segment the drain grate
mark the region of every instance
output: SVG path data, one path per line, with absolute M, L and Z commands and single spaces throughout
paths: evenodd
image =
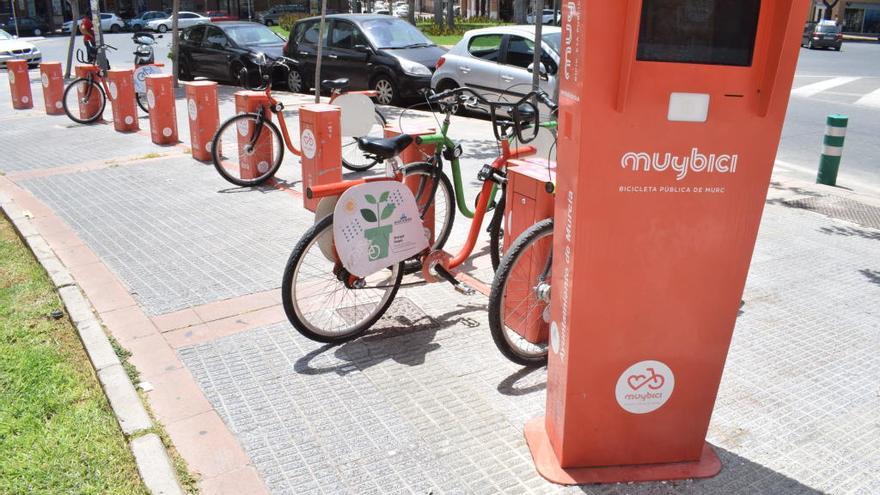
M 869 228 L 880 229 L 880 208 L 863 204 L 849 199 L 832 196 L 818 196 L 786 201 L 782 202 L 785 206 L 813 211 L 830 217 L 847 221 Z

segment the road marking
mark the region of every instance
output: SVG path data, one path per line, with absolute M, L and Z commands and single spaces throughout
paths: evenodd
M 791 94 L 796 96 L 809 97 L 819 93 L 860 79 L 859 77 L 836 77 L 831 79 L 805 85 L 791 91 Z
M 880 88 L 874 91 L 865 95 L 856 101 L 855 104 L 858 105 L 880 108 Z

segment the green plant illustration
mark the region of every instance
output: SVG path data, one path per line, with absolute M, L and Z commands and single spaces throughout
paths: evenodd
M 375 205 L 375 211 L 368 208 L 364 208 L 360 210 L 361 216 L 368 222 L 375 223 L 376 227 L 371 228 L 364 230 L 364 236 L 369 242 L 369 251 L 368 255 L 370 262 L 387 257 L 391 233 L 394 225 L 382 225 L 382 221 L 388 219 L 395 212 L 396 205 L 392 203 L 388 203 L 389 191 L 384 191 L 378 199 L 370 193 L 364 196 L 368 204 Z

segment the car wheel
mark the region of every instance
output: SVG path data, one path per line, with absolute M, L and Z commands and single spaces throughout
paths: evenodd
M 42 31 L 39 29 L 34 29 L 34 33 L 33 31 L 34 36 L 40 36 L 42 35 Z
M 239 62 L 232 63 L 230 70 L 230 77 L 233 82 L 237 85 L 244 88 L 249 89 L 247 85 L 248 81 L 248 73 L 246 68 Z
M 113 24 L 110 29 L 111 33 L 116 33 L 120 32 L 120 26 L 117 24 Z
M 392 80 L 387 76 L 378 76 L 373 83 L 373 89 L 378 92 L 376 99 L 379 104 L 387 105 L 391 105 L 396 103 L 398 99 L 396 88 Z
M 304 93 L 306 89 L 303 76 L 298 69 L 293 69 L 293 68 L 289 70 L 287 79 L 288 89 L 290 92 L 297 93 Z
M 808 43 L 808 44 L 807 48 L 812 50 L 813 48 L 814 50 L 814 44 L 812 38 Z
M 168 27 L 166 25 L 162 24 L 160 24 L 157 29 L 159 33 L 165 33 L 168 31 Z
M 274 22 L 271 20 L 266 20 L 265 23 L 265 25 L 270 27 L 274 25 Z
M 184 81 L 192 81 L 193 77 L 191 69 L 190 70 L 189 64 L 185 59 L 181 58 L 180 63 L 178 69 L 178 76 L 179 80 Z

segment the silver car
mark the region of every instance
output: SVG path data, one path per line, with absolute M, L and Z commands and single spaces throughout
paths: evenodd
M 490 100 L 512 100 L 531 91 L 533 78 L 532 69 L 534 53 L 534 26 L 519 25 L 484 28 L 468 31 L 460 42 L 438 60 L 432 79 L 432 88 L 438 91 L 460 87 L 469 87 L 483 94 Z M 555 95 L 560 56 L 561 27 L 547 26 L 542 29 L 542 54 L 540 87 L 550 95 Z

